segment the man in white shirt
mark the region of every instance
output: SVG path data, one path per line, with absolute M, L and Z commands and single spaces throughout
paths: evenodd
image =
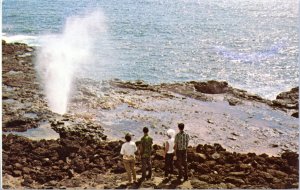
M 165 142 L 165 177 L 168 177 L 170 173 L 171 175 L 173 172 L 173 162 L 174 152 L 175 130 L 171 129 L 170 128 L 167 132 L 167 135 L 169 139 Z
M 133 179 L 135 183 L 136 181 L 135 162 L 135 153 L 137 150 L 136 144 L 132 141 L 131 140 L 131 136 L 130 134 L 126 134 L 125 137 L 126 142 L 122 145 L 120 153 L 123 155 L 123 160 L 124 166 L 126 170 L 128 177 L 129 184 L 130 183 L 132 183 L 132 177 L 133 175 Z M 132 172 L 132 176 L 131 174 Z

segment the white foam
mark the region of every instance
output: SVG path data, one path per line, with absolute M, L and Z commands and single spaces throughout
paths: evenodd
M 97 37 L 106 30 L 105 18 L 103 14 L 99 9 L 93 12 L 82 16 L 74 16 L 67 19 L 63 32 L 61 34 L 44 36 L 41 39 L 41 47 L 38 52 L 36 68 L 41 78 L 49 108 L 56 113 L 63 114 L 67 112 L 67 106 L 72 86 L 73 78 L 77 71 L 81 69 L 83 65 L 93 62 L 94 56 L 93 48 L 97 41 Z
M 6 34 L 4 33 L 2 33 L 2 39 L 6 41 L 8 43 L 14 43 L 16 42 L 28 44 L 30 46 L 39 46 L 39 36 L 23 35 L 16 35 L 6 36 Z

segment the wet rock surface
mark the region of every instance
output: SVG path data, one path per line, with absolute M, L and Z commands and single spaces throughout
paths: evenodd
M 34 53 L 34 49 L 24 44 L 14 43 L 16 44 L 8 44 L 4 41 L 2 41 L 2 89 L 3 93 L 2 98 L 3 105 L 2 110 L 3 115 L 2 124 L 2 131 L 16 131 L 23 132 L 31 128 L 36 128 L 40 122 L 55 115 L 50 111 L 47 108 L 43 93 L 40 88 L 33 65 Z M 34 115 L 30 115 L 30 113 L 34 113 Z
M 2 129 L 5 133 L 2 137 L 3 151 L 3 188 L 77 188 L 203 188 L 298 188 L 298 154 L 291 151 L 297 151 L 299 134 L 294 117 L 298 115 L 298 88 L 279 94 L 276 100 L 270 101 L 242 90 L 233 88 L 224 81 L 191 82 L 168 84 L 152 85 L 146 84 L 142 81 L 128 82 L 117 80 L 99 82 L 88 79 L 77 79 L 76 84 L 76 90 L 69 106 L 69 112 L 64 115 L 55 114 L 48 109 L 43 92 L 34 69 L 33 61 L 35 56 L 35 49 L 24 44 L 8 44 L 2 41 L 2 73 L 3 79 L 2 90 L 3 112 Z M 164 165 L 161 145 L 156 145 L 152 155 L 154 176 L 151 180 L 138 184 L 126 185 L 126 174 L 119 153 L 122 141 L 114 140 L 123 138 L 123 133 L 129 131 L 135 134 L 135 141 L 142 134 L 138 127 L 146 125 L 150 126 L 151 134 L 160 143 L 165 137 L 165 130 L 176 127 L 178 121 L 183 122 L 187 125 L 193 147 L 188 149 L 189 180 L 185 182 L 178 182 L 175 175 L 169 179 L 163 179 L 163 171 Z M 30 130 L 39 129 L 45 123 L 60 135 L 57 140 L 41 140 L 35 141 L 24 137 L 8 134 L 12 132 L 26 132 Z M 137 160 L 137 174 L 141 174 L 141 162 Z M 272 128 L 260 128 L 256 126 L 270 126 L 276 126 Z M 251 138 L 244 139 L 245 134 L 251 134 Z M 221 110 L 232 110 L 228 112 L 218 112 Z
M 191 144 L 196 145 L 200 143 L 219 143 L 231 151 L 245 152 L 252 151 L 258 153 L 267 153 L 273 155 L 277 155 L 286 150 L 297 151 L 299 134 L 298 127 L 298 121 L 283 110 L 270 105 L 272 101 L 263 99 L 255 95 L 251 95 L 245 91 L 233 88 L 228 85 L 226 92 L 219 94 L 207 94 L 199 92 L 195 89 L 196 82 L 177 83 L 171 84 L 149 85 L 141 81 L 129 82 L 119 80 L 105 81 L 101 83 L 87 79 L 82 80 L 78 80 L 76 84 L 78 91 L 73 98 L 73 104 L 70 106 L 74 113 L 79 115 L 85 113 L 104 128 L 104 132 L 108 137 L 108 139 L 118 139 L 122 138 L 126 132 L 130 132 L 136 136 L 142 136 L 142 126 L 149 126 L 156 142 L 161 145 L 166 136 L 166 130 L 170 128 L 177 130 L 177 122 L 184 122 L 188 131 L 192 138 Z M 220 82 L 214 81 L 214 86 Z M 221 81 L 220 84 L 227 84 Z

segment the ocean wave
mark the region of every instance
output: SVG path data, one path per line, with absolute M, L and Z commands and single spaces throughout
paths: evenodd
M 39 36 L 25 35 L 20 34 L 18 35 L 7 35 L 6 33 L 2 33 L 2 39 L 6 41 L 8 43 L 15 43 L 15 42 L 28 44 L 30 46 L 40 46 Z

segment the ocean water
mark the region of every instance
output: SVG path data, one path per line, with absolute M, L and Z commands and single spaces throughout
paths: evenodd
M 274 99 L 278 93 L 299 85 L 299 77 L 298 59 L 299 53 L 299 25 L 298 14 L 299 2 L 295 0 L 133 0 L 65 0 L 61 1 L 51 0 L 32 0 L 28 1 L 20 0 L 4 0 L 2 6 L 2 32 L 4 40 L 23 42 L 35 46 L 41 45 L 41 36 L 62 33 L 67 18 L 74 16 L 79 16 L 98 8 L 105 16 L 107 31 L 99 36 L 95 36 L 96 46 L 95 62 L 77 72 L 79 77 L 87 77 L 99 80 L 108 80 L 114 78 L 125 80 L 143 80 L 149 83 L 175 82 L 195 80 L 202 81 L 211 79 L 228 81 L 232 86 L 243 89 L 270 99 Z

